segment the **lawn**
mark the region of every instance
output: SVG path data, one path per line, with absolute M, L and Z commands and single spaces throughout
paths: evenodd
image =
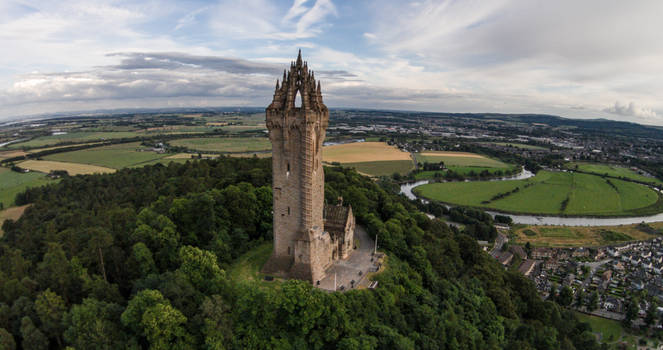
M 91 148 L 76 151 L 52 154 L 42 158 L 49 160 L 63 162 L 87 164 L 116 169 L 138 166 L 156 163 L 160 160 L 171 155 L 169 154 L 159 154 L 141 146 L 139 142 L 134 142 Z
M 509 165 L 498 160 L 492 159 L 476 153 L 460 152 L 432 151 L 428 151 L 416 154 L 416 158 L 419 163 L 438 163 L 442 161 L 448 167 L 452 166 L 467 167 L 501 168 L 508 168 Z
M 11 144 L 7 148 L 15 149 L 24 148 L 32 148 L 56 145 L 57 144 L 66 142 L 75 143 L 84 143 L 90 141 L 114 139 L 126 138 L 130 138 L 145 135 L 142 133 L 131 131 L 121 131 L 117 132 L 75 132 L 59 135 L 54 135 L 38 137 L 34 139 L 23 142 Z
M 519 227 L 515 230 L 516 242 L 520 244 L 524 244 L 528 242 L 533 246 L 550 247 L 581 247 L 600 246 L 635 240 L 647 240 L 658 236 L 638 229 L 638 225 L 632 225 L 606 226 L 557 226 L 547 225 L 543 226 L 535 225 Z M 663 222 L 649 224 L 649 226 L 655 229 L 659 229 L 663 228 Z
M 616 341 L 620 339 L 622 335 L 623 329 L 620 322 L 577 312 L 575 314 L 578 319 L 582 322 L 589 323 L 591 327 L 593 332 L 602 334 L 602 342 L 607 343 L 611 343 Z
M 580 173 L 540 171 L 535 177 L 523 180 L 499 181 L 455 182 L 429 184 L 415 188 L 416 193 L 426 198 L 452 204 L 487 208 L 509 212 L 520 213 L 559 215 L 590 215 L 601 216 L 642 215 L 662 211 L 660 207 L 661 202 L 657 193 L 646 186 L 615 179 L 607 180 L 598 176 Z
M 414 163 L 410 160 L 396 160 L 394 161 L 378 161 L 368 162 L 348 163 L 344 163 L 343 166 L 355 168 L 358 172 L 371 176 L 389 176 L 395 173 L 398 173 L 404 175 L 408 173 L 414 169 Z
M 323 148 L 323 160 L 326 162 L 352 163 L 369 162 L 392 161 L 408 161 L 412 163 L 410 153 L 401 151 L 396 147 L 383 142 L 357 142 L 351 143 L 327 146 Z
M 631 169 L 623 166 L 606 164 L 577 162 L 579 163 L 570 163 L 565 166 L 569 169 L 575 169 L 576 167 L 580 171 L 602 175 L 606 175 L 614 177 L 624 178 L 647 183 L 663 184 L 663 181 L 642 175 Z
M 23 173 L 14 172 L 7 168 L 0 168 L 0 201 L 6 209 L 14 204 L 14 200 L 17 194 L 23 191 L 29 187 L 35 187 L 54 182 L 44 175 L 45 174 L 35 172 Z
M 189 138 L 174 140 L 169 143 L 173 146 L 185 147 L 191 150 L 206 152 L 240 152 L 263 151 L 271 149 L 271 144 L 269 139 L 265 137 L 208 137 L 204 138 Z
M 81 175 L 96 174 L 111 173 L 115 172 L 115 169 L 100 166 L 85 164 L 64 162 L 45 160 L 27 160 L 17 164 L 21 167 L 33 171 L 48 173 L 57 170 L 65 170 L 70 176 Z
M 264 281 L 264 275 L 260 271 L 262 267 L 269 258 L 273 249 L 273 242 L 265 242 L 247 252 L 236 260 L 227 270 L 227 277 L 235 282 L 262 281 L 261 285 L 273 287 L 278 287 L 279 283 L 276 279 L 271 282 Z

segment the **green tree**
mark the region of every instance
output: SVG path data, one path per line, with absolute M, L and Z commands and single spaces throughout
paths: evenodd
M 656 302 L 652 300 L 649 305 L 648 309 L 647 309 L 645 318 L 644 320 L 646 325 L 649 327 L 655 324 L 657 317 L 657 308 L 658 306 Z
M 26 316 L 21 319 L 20 333 L 21 333 L 22 340 L 21 344 L 23 349 L 28 350 L 47 350 L 49 345 L 48 340 L 44 334 L 36 327 L 33 322 L 30 318 Z
M 133 257 L 138 264 L 138 268 L 142 277 L 144 277 L 151 273 L 156 272 L 156 266 L 153 258 L 152 253 L 148 247 L 142 242 L 139 242 L 134 245 L 132 249 Z
M 557 301 L 560 305 L 568 307 L 569 306 L 570 306 L 573 301 L 573 292 L 570 287 L 566 286 L 564 286 L 560 291 Z
M 180 266 L 178 271 L 188 278 L 191 283 L 198 289 L 208 294 L 219 292 L 224 281 L 225 273 L 218 265 L 216 256 L 211 252 L 190 246 L 182 246 L 179 252 Z
M 584 300 L 585 294 L 582 289 L 582 288 L 579 287 L 576 293 L 576 297 L 575 306 L 578 307 L 582 307 L 584 303 Z
M 6 329 L 2 328 L 0 328 L 0 350 L 15 350 L 16 348 L 16 344 L 14 339 L 11 333 L 9 333 Z
M 120 316 L 123 310 L 121 306 L 113 303 L 108 303 L 91 298 L 85 298 L 82 304 L 73 306 L 69 312 L 65 315 L 63 323 L 66 328 L 64 332 L 64 338 L 67 343 L 77 349 L 93 349 L 108 350 L 122 348 L 123 342 L 126 337 L 120 326 Z
M 49 289 L 48 289 L 38 294 L 35 303 L 35 310 L 41 322 L 43 331 L 52 339 L 55 339 L 60 347 L 62 347 L 61 335 L 63 331 L 62 319 L 67 309 L 63 299 L 58 295 Z
M 632 322 L 637 318 L 639 311 L 639 299 L 635 297 L 634 297 L 627 303 L 625 313 L 625 317 L 623 321 L 624 326 L 629 328 L 632 326 Z
M 591 311 L 592 311 L 597 309 L 599 305 L 599 297 L 598 292 L 594 291 L 590 296 L 589 300 L 588 298 L 587 309 Z

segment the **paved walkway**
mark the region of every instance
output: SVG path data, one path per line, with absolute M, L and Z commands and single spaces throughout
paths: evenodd
M 355 239 L 359 239 L 359 247 L 353 251 L 348 259 L 335 262 L 326 272 L 326 277 L 320 281 L 319 288 L 331 291 L 334 291 L 335 274 L 336 276 L 336 291 L 355 289 L 360 283 L 365 284 L 366 280 L 365 278 L 366 274 L 375 270 L 376 266 L 373 257 L 374 242 L 362 227 L 356 225 L 355 234 Z

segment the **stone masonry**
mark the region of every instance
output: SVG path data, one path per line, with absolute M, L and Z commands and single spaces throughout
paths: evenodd
M 331 266 L 334 260 L 347 258 L 352 247 L 354 228 L 354 218 L 351 208 L 342 207 L 342 203 L 325 207 L 324 201 L 324 174 L 322 166 L 322 148 L 330 113 L 322 100 L 320 82 L 316 83 L 313 71 L 309 71 L 307 63 L 302 61 L 300 52 L 296 61 L 291 63 L 289 72 L 284 71 L 282 84 L 277 80 L 273 101 L 266 109 L 266 122 L 272 147 L 273 183 L 273 220 L 274 248 L 271 256 L 263 268 L 263 272 L 284 277 L 302 279 L 316 283 L 324 278 L 326 270 Z M 333 217 L 332 230 L 325 230 L 325 211 Z M 301 99 L 301 107 L 295 104 Z

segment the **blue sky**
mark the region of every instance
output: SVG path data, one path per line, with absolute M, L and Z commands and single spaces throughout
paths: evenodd
M 458 112 L 545 113 L 581 118 L 607 118 L 663 125 L 663 20 L 663 2 L 658 0 L 626 2 L 614 0 L 554 1 L 532 0 L 450 1 L 370 1 L 303 0 L 287 1 L 125 1 L 61 0 L 57 1 L 0 0 L 0 119 L 55 112 L 134 107 L 247 106 L 267 106 L 276 80 L 300 48 L 322 84 L 326 103 L 331 107 L 353 107 Z

